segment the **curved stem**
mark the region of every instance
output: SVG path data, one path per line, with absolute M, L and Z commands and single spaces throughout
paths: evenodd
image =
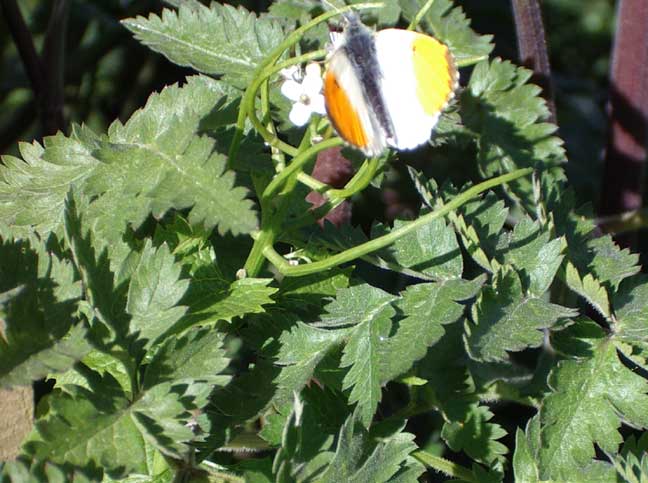
M 532 173 L 534 168 L 524 168 L 485 181 L 468 189 L 455 197 L 442 207 L 380 237 L 368 241 L 352 248 L 343 251 L 324 260 L 301 265 L 291 265 L 279 254 L 275 251 L 271 243 L 263 249 L 263 254 L 284 276 L 302 276 L 320 272 L 351 261 L 390 245 L 405 235 L 458 208 L 474 197 L 491 188 L 514 180 Z
M 331 200 L 338 199 L 343 200 L 352 196 L 363 189 L 371 182 L 379 167 L 380 167 L 379 158 L 371 158 L 362 164 L 360 168 L 343 188 L 339 189 L 331 189 L 327 194 Z
M 267 84 L 269 77 L 290 66 L 325 57 L 327 50 L 321 49 L 297 57 L 291 58 L 283 62 L 273 65 L 266 69 L 258 76 L 247 90 L 241 105 L 255 128 L 269 145 L 291 156 L 295 156 L 300 150 L 278 139 L 273 131 L 266 128 L 256 114 L 254 105 L 257 91 Z
M 455 479 L 471 483 L 479 483 L 471 470 L 449 460 L 433 455 L 428 452 L 421 450 L 419 450 L 412 453 L 411 455 L 426 466 L 449 476 Z
M 265 258 L 264 251 L 268 246 L 272 247 L 281 225 L 283 212 L 286 202 L 285 197 L 280 201 L 280 206 L 275 213 L 271 213 L 270 201 L 283 188 L 287 191 L 292 190 L 297 180 L 297 176 L 303 166 L 322 150 L 342 144 L 344 142 L 339 138 L 333 138 L 324 141 L 305 150 L 293 159 L 290 165 L 279 172 L 266 188 L 260 198 L 260 202 L 262 210 L 262 220 L 261 229 L 246 260 L 244 268 L 248 276 L 256 276 L 263 266 Z
M 255 96 L 260 84 L 263 71 L 270 65 L 275 64 L 282 54 L 286 50 L 298 42 L 307 31 L 330 18 L 351 10 L 359 10 L 377 8 L 383 7 L 383 3 L 361 3 L 359 4 L 351 5 L 327 12 L 306 23 L 294 31 L 269 54 L 256 70 L 255 75 L 255 83 L 247 89 L 242 99 L 237 120 L 236 129 L 230 147 L 228 154 L 228 165 L 231 165 L 238 152 L 243 134 L 245 121 L 249 113 L 246 109 L 251 102 L 253 106 Z
M 344 188 L 340 189 L 335 189 L 301 172 L 297 177 L 298 180 L 312 189 L 326 196 L 328 201 L 314 210 L 309 210 L 308 212 L 294 220 L 287 227 L 287 231 L 297 230 L 303 226 L 311 224 L 321 218 L 341 204 L 346 199 L 365 189 L 373 179 L 379 167 L 378 158 L 371 158 L 364 162 L 356 174 L 346 184 Z
M 422 19 L 432 6 L 435 0 L 428 0 L 419 11 L 413 19 L 407 28 L 407 30 L 414 30 L 418 26 Z
M 277 194 L 283 185 L 291 176 L 296 174 L 308 162 L 321 151 L 329 148 L 339 146 L 345 142 L 341 139 L 336 137 L 321 142 L 310 147 L 293 158 L 292 162 L 271 181 L 264 191 L 261 197 L 262 204 L 275 194 Z
M 298 181 L 308 187 L 312 190 L 320 193 L 324 193 L 330 190 L 331 186 L 303 172 L 299 172 L 297 176 Z

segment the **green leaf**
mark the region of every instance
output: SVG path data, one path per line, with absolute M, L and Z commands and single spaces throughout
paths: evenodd
M 44 344 L 31 344 L 29 354 L 25 354 L 25 348 L 9 345 L 7 350 L 3 349 L 0 358 L 0 386 L 7 388 L 20 385 L 30 385 L 33 381 L 43 378 L 47 375 L 61 373 L 71 367 L 91 350 L 91 346 L 86 339 L 86 329 L 80 325 L 76 325 L 62 338 L 36 351 L 35 345 L 40 346 Z M 36 338 L 43 337 L 40 333 Z M 17 359 L 22 359 L 19 363 Z
M 293 404 L 291 413 L 284 420 L 281 442 L 281 446 L 277 452 L 273 466 L 276 481 L 307 481 L 314 480 L 334 456 L 329 450 L 333 444 L 335 437 L 348 415 L 346 401 L 337 394 L 313 384 L 302 392 L 303 400 L 296 398 Z
M 335 296 L 338 291 L 348 287 L 350 275 L 353 269 L 349 268 L 340 269 L 336 268 L 325 272 L 303 277 L 294 277 L 286 278 L 281 281 L 280 290 L 276 297 L 278 300 L 278 304 L 303 316 L 313 315 L 318 319 L 321 314 L 321 310 L 326 300 Z
M 19 459 L 7 461 L 0 463 L 0 480 L 4 483 L 39 483 L 45 481 L 49 483 L 64 483 L 71 481 L 82 483 L 89 483 L 96 480 L 90 479 L 88 475 L 83 472 L 67 468 L 63 468 L 48 461 L 27 462 Z M 100 473 L 95 471 L 92 475 L 95 479 L 100 477 Z
M 464 64 L 474 63 L 489 56 L 493 48 L 491 35 L 478 36 L 470 27 L 470 22 L 460 7 L 453 8 L 453 2 L 449 0 L 436 0 L 423 18 L 423 26 L 428 25 L 435 37 L 447 44 L 458 62 Z M 399 2 L 407 19 L 412 20 L 426 2 L 422 0 L 400 0 Z
M 126 310 L 131 316 L 129 331 L 134 337 L 144 342 L 147 347 L 160 337 L 184 315 L 186 308 L 178 305 L 188 286 L 188 281 L 179 279 L 181 271 L 180 265 L 176 263 L 167 246 L 163 245 L 157 249 L 153 248 L 151 242 L 147 241 L 144 246 L 139 262 L 133 273 L 129 286 Z
M 234 186 L 235 174 L 225 169 L 225 156 L 214 151 L 214 140 L 198 136 L 201 122 L 215 104 L 226 101 L 231 91 L 221 83 L 201 77 L 193 77 L 182 88 L 168 87 L 158 95 L 151 96 L 145 108 L 135 113 L 125 125 L 115 122 L 109 129 L 109 143 L 102 143 L 97 154 L 104 163 L 88 187 L 91 194 L 112 194 L 120 199 L 128 192 L 138 203 L 158 217 L 171 208 L 193 208 L 189 215 L 189 221 L 194 224 L 203 223 L 208 230 L 218 224 L 219 232 L 246 233 L 256 227 L 256 217 L 252 209 L 252 201 L 245 199 L 246 190 Z M 106 185 L 108 175 L 118 175 L 122 183 Z M 140 172 L 151 172 L 152 176 L 142 177 Z
M 81 296 L 81 287 L 75 277 L 72 265 L 47 252 L 35 239 L 31 244 L 25 241 L 3 241 L 0 245 L 0 319 L 3 323 L 0 327 L 0 386 L 5 387 L 29 384 L 52 373 L 64 372 L 91 350 L 85 339 L 87 332 L 77 316 L 77 304 Z
M 138 110 L 124 126 L 118 120 L 111 125 L 107 136 L 98 136 L 87 128 L 74 128 L 69 138 L 59 135 L 46 139 L 44 146 L 32 145 L 23 149 L 24 162 L 14 157 L 0 171 L 0 223 L 10 225 L 21 234 L 26 230 L 20 227 L 34 226 L 45 240 L 50 232 L 61 233 L 65 198 L 71 185 L 92 199 L 87 211 L 97 241 L 103 241 L 110 252 L 115 244 L 122 244 L 125 225 L 139 227 L 150 213 L 160 218 L 169 209 L 193 208 L 188 216 L 191 223 L 203 223 L 208 230 L 217 225 L 219 232 L 248 233 L 257 226 L 256 214 L 244 188 L 234 186 L 236 174 L 226 169 L 224 156 L 214 151 L 215 140 L 201 136 L 201 122 L 211 111 L 223 109 L 233 96 L 232 89 L 219 81 L 198 76 L 190 78 L 183 87 L 171 86 L 151 96 L 145 108 Z
M 136 401 L 128 400 L 115 380 L 108 375 L 94 382 L 92 392 L 78 387 L 73 394 L 59 392 L 49 399 L 50 413 L 48 418 L 37 423 L 37 428 L 39 439 L 31 442 L 28 447 L 30 454 L 40 459 L 82 467 L 87 467 L 93 464 L 101 467 L 114 477 L 123 476 L 133 472 L 144 473 L 148 471 L 146 441 L 166 454 L 178 457 L 189 449 L 183 443 L 192 439 L 193 435 L 191 428 L 185 424 L 189 416 L 183 394 L 172 388 L 168 383 L 160 384 L 142 393 Z
M 380 367 L 387 345 L 387 341 L 391 328 L 391 318 L 395 313 L 394 309 L 388 305 L 371 315 L 358 325 L 354 327 L 344 349 L 340 365 L 343 368 L 350 367 L 343 381 L 343 389 L 351 389 L 349 403 L 358 403 L 357 410 L 359 414 L 359 418 L 366 427 L 370 425 L 381 397 L 381 371 Z
M 173 483 L 174 479 L 182 476 L 182 470 L 178 471 L 174 468 L 170 466 L 168 461 L 162 453 L 155 449 L 152 445 L 145 442 L 144 447 L 146 458 L 146 471 L 143 473 L 132 473 L 125 478 L 121 478 L 114 480 L 104 473 L 103 483 Z
M 488 361 L 505 360 L 507 356 L 506 351 L 519 351 L 528 347 L 537 347 L 541 345 L 544 337 L 541 329 L 553 327 L 558 321 L 577 315 L 575 310 L 550 303 L 542 299 L 524 295 L 518 275 L 513 270 L 503 270 L 496 275 L 492 286 L 486 286 L 473 309 L 473 318 L 476 325 L 466 324 L 467 334 L 466 339 L 471 356 L 477 360 Z
M 513 466 L 515 481 L 522 481 L 526 483 L 540 483 L 548 481 L 567 481 L 575 483 L 617 483 L 618 481 L 613 466 L 606 462 L 595 460 L 583 467 L 573 467 L 562 476 L 560 480 L 548 480 L 541 477 L 536 453 L 537 446 L 532 445 L 529 440 L 531 436 L 527 437 L 523 431 L 518 428 L 516 436 L 516 447 L 513 459 Z M 527 426 L 527 433 L 530 434 L 529 428 L 534 425 L 537 420 L 534 417 Z
M 611 314 L 610 303 L 606 289 L 600 283 L 591 273 L 586 273 L 582 279 L 576 267 L 570 262 L 566 262 L 565 269 L 563 277 L 568 287 L 573 291 L 582 297 L 595 309 L 609 320 L 611 320 Z
M 587 327 L 576 326 L 571 332 L 577 337 L 584 356 L 578 359 L 561 361 L 552 373 L 549 382 L 553 392 L 545 398 L 539 414 L 540 434 L 537 452 L 541 478 L 568 480 L 574 469 L 588 466 L 595 455 L 594 443 L 609 454 L 616 454 L 622 438 L 618 431 L 622 422 L 641 428 L 648 428 L 648 382 L 624 366 L 619 359 L 615 345 L 598 329 L 585 338 L 577 334 Z M 592 322 L 589 327 L 597 328 Z
M 624 445 L 620 454 L 613 458 L 613 464 L 618 474 L 626 481 L 630 483 L 648 483 L 648 433 L 643 433 L 638 442 L 633 435 L 629 437 Z
M 557 233 L 566 237 L 568 248 L 568 258 L 583 278 L 590 276 L 594 278 L 596 282 L 607 290 L 616 291 L 622 280 L 639 272 L 638 255 L 630 253 L 629 249 L 620 249 L 609 235 L 600 236 L 593 221 L 594 217 L 590 206 L 584 206 L 575 211 L 574 206 L 574 193 L 568 190 L 565 194 L 552 192 L 547 195 L 548 201 L 548 208 L 553 213 Z
M 587 247 L 596 254 L 591 263 L 590 268 L 597 278 L 603 282 L 608 282 L 613 289 L 617 289 L 622 280 L 639 272 L 641 268 L 638 264 L 639 258 L 638 254 L 631 253 L 629 249 L 620 249 L 609 234 L 590 240 Z
M 637 276 L 623 282 L 614 296 L 613 302 L 617 323 L 615 324 L 616 330 L 615 337 L 630 344 L 640 341 L 645 342 L 648 340 L 648 279 L 644 276 Z
M 452 450 L 458 452 L 463 450 L 472 458 L 480 462 L 488 464 L 499 459 L 508 452 L 508 448 L 497 440 L 508 434 L 500 425 L 489 422 L 494 414 L 485 406 L 473 404 L 461 421 L 456 420 L 445 422 L 441 435 Z
M 380 362 L 387 346 L 387 340 L 391 327 L 391 319 L 396 313 L 391 303 L 397 298 L 367 283 L 338 291 L 337 298 L 326 307 L 327 314 L 323 314 L 321 325 L 328 327 L 354 326 L 350 331 L 340 364 L 342 368 L 350 368 L 343 380 L 343 389 L 351 389 L 349 403 L 358 403 L 360 418 L 368 428 L 381 396 Z
M 280 404 L 290 401 L 294 392 L 299 393 L 313 375 L 315 368 L 328 352 L 341 342 L 342 337 L 346 334 L 346 330 L 337 330 L 333 331 L 320 329 L 301 323 L 297 323 L 290 332 L 286 332 L 280 337 L 281 348 L 279 352 L 276 364 L 284 366 L 276 381 L 277 387 L 276 403 Z
M 165 9 L 160 16 L 152 14 L 147 19 L 141 16 L 123 21 L 124 25 L 135 34 L 136 38 L 155 51 L 160 52 L 173 62 L 179 65 L 191 67 L 203 73 L 215 75 L 225 75 L 228 82 L 242 88 L 249 84 L 257 67 L 272 50 L 286 37 L 279 24 L 264 15 L 258 17 L 241 7 L 237 8 L 227 5 L 212 3 L 210 7 L 204 6 L 189 8 L 182 4 L 177 12 Z
M 231 378 L 220 374 L 228 365 L 230 361 L 225 355 L 223 344 L 224 335 L 212 329 L 205 329 L 199 328 L 190 331 L 180 338 L 170 338 L 155 355 L 147 367 L 144 376 L 143 385 L 145 389 L 167 381 L 177 383 L 185 380 L 207 382 L 210 386 L 219 385 L 225 385 Z
M 459 302 L 475 297 L 483 283 L 484 278 L 478 278 L 472 281 L 466 281 L 458 279 L 437 283 L 418 284 L 409 287 L 395 305 L 405 318 L 399 321 L 396 333 L 388 339 L 385 351 L 386 355 L 381 360 L 381 383 L 385 383 L 406 372 L 414 362 L 424 357 L 429 347 L 437 343 L 445 333 L 443 326 L 457 321 L 463 316 L 464 308 Z
M 342 427 L 339 434 L 334 458 L 319 479 L 322 483 L 337 482 L 373 482 L 378 483 L 387 482 L 403 468 L 412 463 L 408 458 L 409 454 L 417 448 L 413 441 L 414 435 L 407 433 L 397 432 L 374 443 L 367 432 L 361 427 L 355 423 L 355 416 L 350 416 Z
M 75 366 L 63 374 L 56 376 L 56 381 L 55 388 L 66 391 L 68 385 L 79 386 L 91 390 L 93 379 L 96 373 L 103 377 L 107 373 L 115 379 L 121 387 L 124 392 L 130 397 L 131 388 L 131 376 L 130 372 L 132 368 L 129 363 L 117 357 L 120 353 L 111 354 L 94 349 L 89 352 L 81 361 L 82 364 Z
M 501 240 L 498 246 L 503 262 L 511 265 L 520 271 L 525 287 L 529 294 L 539 297 L 547 291 L 563 259 L 561 255 L 562 246 L 561 239 L 550 240 L 550 235 L 548 231 L 542 229 L 539 223 L 533 221 L 525 215 L 515 226 L 513 230 L 505 240 Z
M 269 286 L 273 279 L 266 279 L 244 278 L 230 283 L 214 270 L 209 269 L 197 271 L 191 282 L 190 288 L 184 303 L 190 306 L 190 316 L 187 321 L 193 324 L 198 323 L 202 325 L 214 324 L 220 320 L 231 322 L 235 318 L 249 314 L 265 312 L 268 305 L 274 304 L 274 300 L 270 296 L 277 292 L 277 288 Z
M 207 239 L 208 233 L 192 227 L 183 219 L 176 217 L 173 224 L 157 231 L 155 240 L 167 242 L 173 249 L 174 256 L 180 261 L 189 276 L 189 284 L 187 292 L 181 302 L 188 307 L 188 314 L 173 330 L 180 331 L 194 325 L 213 325 L 222 320 L 230 322 L 235 318 L 254 313 L 262 313 L 275 301 L 269 297 L 278 291 L 275 287 L 269 287 L 273 279 L 245 278 L 233 281 L 223 273 L 221 266 L 225 257 L 217 257 L 215 250 Z M 223 249 L 223 255 L 230 254 Z
M 62 236 L 62 227 L 64 204 L 71 182 L 82 183 L 99 162 L 92 156 L 92 149 L 75 137 L 67 138 L 60 133 L 54 136 L 44 138 L 42 146 L 36 142 L 31 144 L 20 143 L 19 148 L 22 159 L 11 156 L 3 156 L 0 166 L 0 221 L 11 228 L 12 233 L 20 237 L 27 237 L 32 227 L 46 239 L 50 231 Z
M 540 163 L 554 166 L 566 159 L 561 139 L 552 135 L 557 129 L 555 125 L 543 122 L 550 115 L 545 102 L 540 96 L 540 88 L 527 83 L 531 75 L 531 71 L 514 65 L 507 61 L 495 59 L 490 62 L 484 60 L 475 66 L 466 90 L 462 93 L 460 101 L 462 119 L 466 128 L 479 136 L 478 147 L 478 160 L 480 169 L 485 177 L 489 177 L 523 167 L 534 166 Z M 532 180 L 525 178 L 516 181 L 511 186 L 516 194 L 529 210 L 534 211 L 534 191 Z M 543 176 L 549 176 L 556 182 L 565 178 L 560 168 L 546 169 Z
M 456 236 L 453 229 L 445 223 L 444 219 L 436 219 L 415 231 L 400 238 L 387 249 L 377 253 L 385 260 L 422 273 L 436 280 L 444 280 L 461 277 L 463 270 L 463 262 Z M 377 226 L 371 237 L 379 236 L 388 233 L 384 226 Z M 397 229 L 408 223 L 400 220 L 395 220 L 393 229 Z
M 412 463 L 408 458 L 409 454 L 417 448 L 414 442 L 414 435 L 407 433 L 397 432 L 373 442 L 370 434 L 360 426 L 355 423 L 355 417 L 351 414 L 340 430 L 334 457 L 325 471 L 318 480 L 324 482 L 334 482 L 345 481 L 352 482 L 369 481 L 378 483 L 388 481 L 403 468 L 405 463 Z
M 495 272 L 497 268 L 497 263 L 494 259 L 500 234 L 508 215 L 508 209 L 503 201 L 499 199 L 493 192 L 488 192 L 483 198 L 466 203 L 460 212 L 451 213 L 449 217 L 461 237 L 462 242 L 467 251 L 476 263 L 489 272 Z M 446 199 L 457 194 L 454 189 L 446 195 Z
M 126 339 L 128 332 L 129 316 L 125 312 L 126 301 L 122 291 L 115 288 L 114 276 L 111 270 L 106 248 L 97 256 L 94 240 L 79 214 L 75 197 L 71 191 L 66 202 L 65 215 L 65 232 L 67 244 L 70 248 L 77 269 L 84 284 L 85 293 L 88 303 L 86 307 L 87 315 L 93 330 L 93 342 L 101 346 L 118 343 L 125 347 L 129 345 Z M 81 195 L 80 200 L 83 206 L 87 199 Z
M 358 325 L 362 323 L 373 319 L 388 311 L 390 315 L 394 313 L 389 307 L 396 297 L 381 290 L 367 284 L 363 284 L 345 289 L 339 290 L 335 299 L 325 307 L 327 313 L 322 315 L 321 320 L 321 325 L 328 327 L 336 327 Z
M 516 439 L 515 450 L 513 458 L 513 466 L 515 481 L 522 481 L 530 483 L 539 483 L 540 479 L 538 466 L 534 454 L 529 446 L 527 438 L 524 432 L 519 427 L 516 432 Z
M 467 364 L 462 329 L 462 321 L 446 325 L 446 334 L 431 348 L 423 359 L 416 365 L 416 374 L 429 382 L 416 391 L 416 406 L 436 408 L 441 414 L 444 422 L 441 434 L 451 448 L 465 451 L 471 458 L 489 465 L 501 465 L 506 448 L 497 440 L 506 434 L 499 425 L 490 421 L 490 413 L 487 407 L 480 406 L 479 401 L 485 396 L 475 388 L 476 383 L 471 375 L 474 369 Z

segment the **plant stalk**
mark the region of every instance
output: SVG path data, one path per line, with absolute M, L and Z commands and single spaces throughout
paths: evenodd
M 285 276 L 304 276 L 330 269 L 361 257 L 390 245 L 403 236 L 418 229 L 436 219 L 450 213 L 481 193 L 493 187 L 501 185 L 532 173 L 534 168 L 523 168 L 485 181 L 468 189 L 455 197 L 442 207 L 392 231 L 387 234 L 343 251 L 324 260 L 300 265 L 292 265 L 288 262 L 269 244 L 263 250 L 263 255 Z
M 466 468 L 458 464 L 438 456 L 433 455 L 428 452 L 421 450 L 419 450 L 412 453 L 411 455 L 426 466 L 436 470 L 437 471 L 459 480 L 471 483 L 479 483 L 475 478 L 473 472 Z

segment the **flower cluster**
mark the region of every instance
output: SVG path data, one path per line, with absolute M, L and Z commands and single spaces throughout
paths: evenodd
M 294 66 L 281 71 L 281 75 L 285 79 L 281 87 L 281 91 L 284 96 L 293 102 L 292 108 L 289 114 L 289 118 L 292 123 L 297 126 L 303 126 L 308 122 L 312 114 L 318 114 L 323 115 L 326 113 L 324 100 L 322 93 L 323 84 L 320 66 L 314 62 L 306 66 L 304 74 L 299 66 Z

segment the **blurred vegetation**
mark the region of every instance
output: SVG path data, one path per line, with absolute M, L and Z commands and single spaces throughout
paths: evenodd
M 65 118 L 67 122 L 84 123 L 100 133 L 115 119 L 126 120 L 134 110 L 142 106 L 151 92 L 160 90 L 163 86 L 182 81 L 190 71 L 176 66 L 136 42 L 118 21 L 123 18 L 161 11 L 165 4 L 158 0 L 71 0 L 65 64 Z M 561 136 L 565 139 L 569 156 L 568 175 L 581 200 L 597 202 L 601 175 L 601 156 L 606 138 L 604 113 L 607 97 L 609 59 L 614 22 L 614 0 L 545 0 L 543 4 Z M 0 37 L 0 153 L 15 153 L 18 141 L 40 138 L 37 107 L 27 75 L 7 29 L 1 28 Z M 509 0 L 463 0 L 462 4 L 478 32 L 495 34 L 496 55 L 513 60 L 517 57 L 514 27 Z M 19 3 L 29 29 L 32 33 L 37 51 L 41 51 L 52 2 L 24 0 Z M 458 182 L 465 172 L 463 167 L 444 166 L 440 160 L 441 169 Z M 270 2 L 233 2 L 259 11 L 267 8 Z M 395 171 L 390 177 L 397 186 L 401 177 Z M 375 206 L 373 199 L 368 206 Z

